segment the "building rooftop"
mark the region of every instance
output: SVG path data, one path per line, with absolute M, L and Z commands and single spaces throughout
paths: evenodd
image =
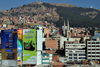
M 56 40 L 52 40 L 46 39 L 45 44 L 46 48 L 49 48 L 58 49 L 58 41 Z

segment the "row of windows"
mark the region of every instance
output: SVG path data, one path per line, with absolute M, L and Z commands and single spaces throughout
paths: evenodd
M 88 44 L 100 44 L 100 42 L 88 42 Z
M 69 54 L 69 56 L 72 56 L 72 54 Z M 74 56 L 77 56 L 77 54 L 74 54 Z
M 88 55 L 90 56 L 87 57 L 100 57 L 100 56 L 91 55 L 93 56 Z
M 90 50 L 100 50 L 100 49 L 87 49 Z
M 77 53 L 85 53 L 85 51 L 75 51 Z M 71 54 L 73 51 L 69 51 Z M 68 52 L 67 50 L 66 52 Z
M 79 59 L 86 59 L 86 57 L 79 57 Z M 69 57 L 69 59 L 72 59 L 72 57 Z M 74 59 L 77 59 L 77 57 L 74 57 Z
M 73 44 L 75 42 L 67 42 L 69 43 L 65 43 L 68 44 Z
M 66 47 L 72 46 L 75 47 L 79 46 L 84 47 L 86 45 L 66 45 Z
M 45 57 L 50 57 L 48 56 L 42 56 Z
M 93 60 L 100 60 L 100 59 L 90 59 Z
M 88 54 L 100 54 L 100 52 L 88 52 Z
M 79 56 L 85 56 L 85 54 L 79 54 Z M 69 54 L 69 56 L 72 56 L 72 54 Z M 77 56 L 77 54 L 74 54 L 74 56 Z
M 75 51 L 78 52 L 86 52 L 84 51 Z
M 85 56 L 85 54 L 79 54 L 79 56 Z
M 88 45 L 88 47 L 100 47 L 99 45 Z

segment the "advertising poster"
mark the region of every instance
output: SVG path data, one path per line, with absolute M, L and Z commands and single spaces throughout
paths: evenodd
M 36 29 L 23 29 L 23 64 L 36 64 Z
M 17 34 L 12 35 L 12 32 L 17 31 L 17 29 L 12 29 L 10 30 L 1 30 L 1 46 L 2 56 L 2 60 L 17 60 Z
M 18 29 L 17 32 L 17 60 L 22 60 L 22 29 Z

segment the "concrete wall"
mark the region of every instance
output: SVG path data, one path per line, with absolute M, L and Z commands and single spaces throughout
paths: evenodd
M 17 60 L 2 60 L 2 66 L 16 66 L 17 67 Z
M 64 41 L 67 41 L 68 38 L 66 37 L 62 37 L 61 35 L 60 40 L 60 49 L 63 48 L 64 48 Z M 69 38 L 68 42 L 69 41 L 76 41 L 72 38 Z
M 42 63 L 42 58 L 41 51 L 37 51 L 37 65 L 43 64 Z
M 43 34 L 42 36 L 42 30 L 37 30 L 37 65 L 43 64 L 42 63 L 42 57 L 41 52 L 43 49 L 43 47 L 42 42 L 45 41 L 45 38 L 42 38 Z

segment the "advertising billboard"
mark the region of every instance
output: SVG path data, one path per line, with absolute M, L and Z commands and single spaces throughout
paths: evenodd
M 18 29 L 17 32 L 17 60 L 22 60 L 22 29 Z
M 2 60 L 17 60 L 17 34 L 13 35 L 12 36 L 12 32 L 17 31 L 17 29 L 13 29 L 9 30 L 1 30 L 1 46 L 2 56 Z
M 23 29 L 23 64 L 36 64 L 36 29 Z

